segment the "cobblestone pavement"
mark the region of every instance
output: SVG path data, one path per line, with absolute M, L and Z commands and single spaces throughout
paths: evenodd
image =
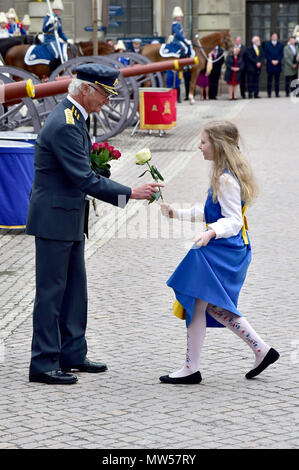
M 110 141 L 124 153 L 122 159 L 113 165 L 113 178 L 129 185 L 141 184 L 138 178 L 141 168 L 133 164 L 136 150 L 147 146 L 151 148 L 154 162 L 166 179 L 163 199 L 181 204 L 193 203 L 204 200 L 208 182 L 209 166 L 197 149 L 200 126 L 206 121 L 217 118 L 227 118 L 237 123 L 244 138 L 243 147 L 259 179 L 261 196 L 247 212 L 253 251 L 253 260 L 239 302 L 239 308 L 264 339 L 281 353 L 281 359 L 254 380 L 248 381 L 244 376 L 254 362 L 251 350 L 233 334 L 225 329 L 208 330 L 201 362 L 202 384 L 194 386 L 170 386 L 159 383 L 159 376 L 170 372 L 183 365 L 185 353 L 186 325 L 171 314 L 173 292 L 164 284 L 202 227 L 162 219 L 157 206 L 134 200 L 123 210 L 99 203 L 100 218 L 91 213 L 91 233 L 86 245 L 86 252 L 89 294 L 89 317 L 87 333 L 90 359 L 108 362 L 109 371 L 103 374 L 79 374 L 79 383 L 68 387 L 28 383 L 28 373 L 32 327 L 32 304 L 34 296 L 34 239 L 22 233 L 1 231 L 0 311 L 1 353 L 0 376 L 0 448 L 161 449 L 298 448 L 298 380 L 299 340 L 296 320 L 298 309 L 298 244 L 299 218 L 295 217 L 299 200 L 298 171 L 298 105 L 285 98 L 257 100 L 198 102 L 192 107 L 186 102 L 178 105 L 178 126 L 162 137 L 139 130 L 132 138 L 128 130 Z

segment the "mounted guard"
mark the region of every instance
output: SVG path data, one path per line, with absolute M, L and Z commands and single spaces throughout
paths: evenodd
M 183 13 L 182 9 L 178 6 L 176 6 L 173 11 L 172 15 L 174 19 L 172 26 L 171 35 L 167 43 L 162 45 L 160 49 L 160 55 L 163 57 L 174 57 L 179 58 L 190 57 L 194 57 L 195 53 L 192 47 L 190 40 L 186 39 L 184 35 L 184 31 L 183 27 L 181 23 L 183 18 Z
M 62 22 L 60 15 L 64 9 L 63 4 L 61 0 L 54 0 L 52 7 L 52 9 L 49 2 L 48 0 L 49 11 L 45 17 L 43 23 L 44 40 L 42 45 L 38 46 L 31 46 L 28 50 L 24 58 L 25 63 L 30 66 L 40 64 L 49 65 L 52 71 L 61 63 L 62 63 L 68 60 L 67 47 L 71 40 L 69 40 L 63 31 Z

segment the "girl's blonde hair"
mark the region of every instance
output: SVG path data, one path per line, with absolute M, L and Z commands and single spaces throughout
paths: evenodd
M 236 126 L 229 121 L 213 121 L 208 123 L 203 127 L 203 131 L 205 131 L 214 150 L 214 170 L 211 179 L 211 183 L 213 190 L 213 201 L 216 201 L 219 189 L 220 177 L 225 170 L 234 174 L 240 183 L 242 200 L 247 205 L 251 204 L 258 194 L 258 186 L 252 171 L 248 163 L 242 154 L 239 148 L 239 132 Z

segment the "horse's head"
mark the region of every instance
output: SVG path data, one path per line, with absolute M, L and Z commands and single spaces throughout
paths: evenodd
M 228 51 L 229 50 L 233 47 L 233 43 L 230 35 L 230 31 L 228 30 L 224 30 L 226 31 L 221 32 L 221 41 L 220 46 L 224 48 L 224 49 Z
M 68 58 L 69 60 L 74 58 L 78 56 L 83 56 L 83 52 L 80 47 L 76 44 L 69 43 L 67 47 L 67 52 Z

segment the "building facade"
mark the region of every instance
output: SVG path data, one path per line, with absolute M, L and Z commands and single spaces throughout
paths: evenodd
M 172 11 L 175 6 L 180 6 L 184 13 L 183 24 L 186 36 L 190 38 L 197 34 L 201 37 L 212 32 L 229 29 L 232 37 L 239 36 L 249 45 L 252 35 L 260 35 L 263 42 L 268 40 L 272 31 L 278 32 L 282 42 L 286 42 L 289 35 L 293 32 L 295 25 L 299 23 L 299 2 L 294 0 L 186 0 L 111 0 L 109 5 L 121 7 L 122 15 L 110 17 L 110 24 L 105 33 L 99 32 L 99 37 L 117 38 L 122 37 L 131 38 L 136 36 L 143 37 L 159 36 L 168 37 L 171 31 Z M 92 39 L 92 32 L 86 31 L 85 27 L 92 27 L 92 0 L 63 0 L 64 8 L 62 16 L 64 30 L 67 36 L 77 41 Z M 9 7 L 14 7 L 21 21 L 25 13 L 29 13 L 31 20 L 31 33 L 37 33 L 41 31 L 43 18 L 47 10 L 47 4 L 45 0 L 41 2 L 25 0 L 0 0 L 0 11 L 8 11 Z M 101 26 L 101 19 L 102 3 L 107 0 L 97 0 L 99 16 L 99 26 Z

